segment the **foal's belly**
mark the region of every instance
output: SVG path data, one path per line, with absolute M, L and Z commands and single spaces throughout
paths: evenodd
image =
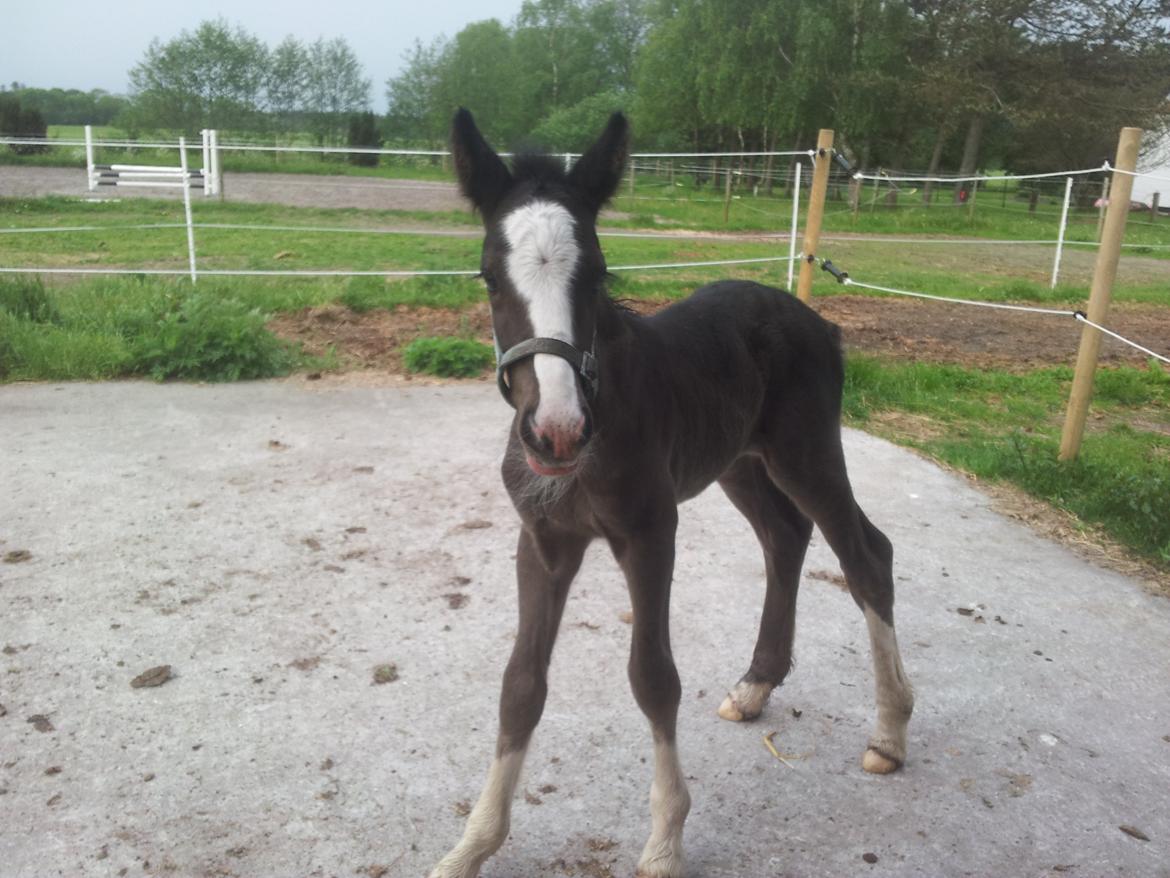
M 758 406 L 755 399 L 735 399 L 735 394 L 729 394 L 723 404 L 700 416 L 684 420 L 673 442 L 671 453 L 671 473 L 675 488 L 676 501 L 682 502 L 699 494 L 725 473 L 739 457 L 750 450 L 758 421 Z

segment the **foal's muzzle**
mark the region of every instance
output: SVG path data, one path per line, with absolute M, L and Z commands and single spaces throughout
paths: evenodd
M 510 348 L 502 354 L 497 353 L 497 383 L 503 397 L 513 408 L 512 394 L 507 371 L 510 366 L 520 361 L 539 354 L 546 354 L 556 356 L 568 362 L 573 368 L 578 377 L 587 400 L 592 401 L 597 395 L 598 373 L 595 355 L 592 351 L 583 351 L 568 343 L 554 338 L 538 337 L 525 340 Z

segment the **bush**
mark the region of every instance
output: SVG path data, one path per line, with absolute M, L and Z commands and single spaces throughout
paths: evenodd
M 8 94 L 0 94 L 0 136 L 37 138 L 44 139 L 47 134 L 47 126 L 43 117 L 39 111 L 21 106 L 20 99 Z M 48 147 L 41 145 L 10 145 L 8 149 L 19 155 L 30 154 L 47 151 Z
M 348 133 L 348 143 L 349 147 L 378 148 L 382 145 L 375 115 L 371 112 L 362 112 L 350 117 Z M 348 158 L 352 164 L 367 167 L 374 167 L 378 165 L 380 156 L 376 154 L 362 153 L 351 153 Z
M 32 278 L 0 279 L 0 311 L 4 311 L 19 319 L 37 323 L 47 323 L 60 324 L 61 316 L 54 300 L 46 290 L 40 278 Z
M 126 374 L 130 357 L 125 341 L 118 336 L 75 327 L 41 323 L 19 319 L 0 309 L 0 381 L 15 380 L 94 380 Z
M 422 372 L 443 377 L 473 377 L 482 373 L 494 361 L 494 350 L 489 346 L 473 340 L 445 337 L 441 338 L 419 338 L 404 349 L 404 362 L 411 372 Z
M 290 347 L 267 330 L 263 313 L 235 299 L 199 292 L 185 297 L 159 318 L 153 332 L 142 335 L 135 343 L 133 370 L 151 375 L 156 381 L 172 378 L 214 381 L 229 381 L 270 377 L 287 374 L 296 365 L 298 357 Z

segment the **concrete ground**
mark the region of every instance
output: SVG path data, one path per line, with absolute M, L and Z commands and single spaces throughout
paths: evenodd
M 476 798 L 493 749 L 497 686 L 515 628 L 511 562 L 517 526 L 495 471 L 510 413 L 490 385 L 366 387 L 297 381 L 215 386 L 122 383 L 0 386 L 0 872 L 5 876 L 420 876 L 460 835 L 463 809 Z M 906 770 L 889 778 L 865 775 L 858 766 L 874 710 L 863 617 L 832 578 L 838 567 L 815 537 L 799 602 L 798 667 L 757 723 L 737 726 L 716 718 L 716 706 L 748 662 L 762 595 L 762 559 L 748 529 L 717 490 L 682 508 L 672 636 L 684 686 L 679 745 L 695 803 L 685 832 L 690 876 L 948 875 L 1170 875 L 1170 603 L 1001 517 L 963 480 L 885 442 L 851 431 L 846 444 L 861 504 L 897 546 L 899 639 L 918 697 Z M 571 597 L 553 665 L 550 697 L 515 807 L 511 837 L 484 876 L 630 876 L 648 829 L 649 733 L 626 687 L 627 599 L 614 563 L 597 545 Z M 168 663 L 174 676 L 159 687 L 131 688 L 140 672 Z M 769 731 L 788 764 L 775 759 L 761 739 Z

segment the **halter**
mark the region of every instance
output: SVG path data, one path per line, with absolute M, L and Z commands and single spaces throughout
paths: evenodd
M 574 369 L 580 379 L 587 398 L 592 401 L 597 395 L 598 374 L 596 355 L 596 327 L 590 351 L 583 351 L 568 343 L 558 339 L 547 337 L 530 338 L 515 345 L 502 353 L 493 331 L 497 360 L 497 382 L 501 393 L 507 402 L 512 406 L 511 389 L 507 379 L 507 368 L 517 362 L 538 354 L 546 354 L 556 356 L 568 362 Z

